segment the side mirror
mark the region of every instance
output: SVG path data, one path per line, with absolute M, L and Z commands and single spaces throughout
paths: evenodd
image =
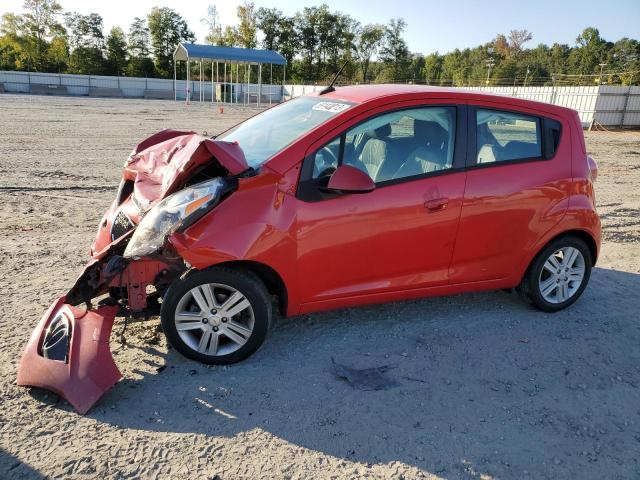
M 330 178 L 326 190 L 337 191 L 347 193 L 365 193 L 373 191 L 375 188 L 375 184 L 369 175 L 359 169 L 349 165 L 342 165 L 336 169 Z

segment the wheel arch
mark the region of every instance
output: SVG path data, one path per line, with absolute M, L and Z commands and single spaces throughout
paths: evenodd
M 271 295 L 275 295 L 278 299 L 278 307 L 281 314 L 286 317 L 288 305 L 288 294 L 286 284 L 278 272 L 268 265 L 257 261 L 249 260 L 233 260 L 215 264 L 213 267 L 223 267 L 241 270 L 247 270 L 258 276 L 265 285 L 268 291 Z
M 596 241 L 594 237 L 588 232 L 584 230 L 576 229 L 572 229 L 560 233 L 555 236 L 547 241 L 538 251 L 536 255 L 549 244 L 559 238 L 569 236 L 574 236 L 584 241 L 587 245 L 590 251 L 592 263 L 592 266 L 595 266 L 598 256 L 598 249 Z
M 521 280 L 527 275 L 527 273 L 538 256 L 549 244 L 563 237 L 573 236 L 581 239 L 586 243 L 590 251 L 592 263 L 592 267 L 595 266 L 598 255 L 598 247 L 595 238 L 587 231 L 579 229 L 569 229 L 561 232 L 550 238 L 536 250 L 534 255 L 530 259 L 525 270 L 522 275 Z

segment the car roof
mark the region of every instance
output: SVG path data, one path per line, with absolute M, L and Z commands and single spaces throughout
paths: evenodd
M 325 98 L 363 104 L 390 97 L 399 97 L 398 100 L 419 95 L 431 96 L 435 98 L 454 98 L 511 104 L 522 107 L 558 113 L 565 113 L 573 110 L 568 108 L 546 103 L 523 99 L 501 94 L 478 91 L 467 90 L 460 88 L 403 84 L 377 84 L 375 85 L 362 85 L 337 87 L 334 91 L 321 95 Z M 311 95 L 318 96 L 319 92 Z

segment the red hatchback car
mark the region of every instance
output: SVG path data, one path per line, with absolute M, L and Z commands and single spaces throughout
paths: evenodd
M 140 311 L 160 308 L 163 329 L 170 343 L 187 357 L 215 365 L 236 362 L 252 354 L 264 341 L 272 316 L 272 296 L 285 316 L 336 308 L 471 291 L 515 288 L 537 308 L 552 312 L 575 302 L 586 287 L 600 248 L 600 228 L 593 188 L 598 166 L 586 153 L 581 123 L 575 111 L 549 104 L 443 88 L 388 85 L 347 87 L 298 98 L 262 112 L 211 140 L 191 132 L 163 131 L 140 143 L 128 158 L 116 199 L 101 221 L 88 265 L 69 293 L 57 301 L 43 317 L 24 354 L 18 383 L 48 387 L 66 395 L 81 410 L 86 406 L 73 391 L 86 391 L 86 379 L 74 378 L 73 362 L 91 362 L 104 365 L 92 384 L 98 396 L 120 377 L 108 350 L 109 333 L 118 308 Z M 74 384 L 74 390 L 39 377 L 43 368 L 50 374 L 54 361 L 61 381 Z M 90 301 L 109 293 L 96 307 Z

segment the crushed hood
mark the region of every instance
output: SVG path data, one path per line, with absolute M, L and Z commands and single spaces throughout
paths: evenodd
M 248 169 L 248 165 L 243 152 L 238 143 L 226 142 L 207 138 L 192 132 L 172 130 L 163 130 L 146 139 L 136 146 L 125 164 L 125 177 L 134 181 L 134 198 L 140 209 L 146 211 L 161 199 L 177 190 L 191 175 L 211 162 L 215 162 L 230 175 L 237 175 Z

